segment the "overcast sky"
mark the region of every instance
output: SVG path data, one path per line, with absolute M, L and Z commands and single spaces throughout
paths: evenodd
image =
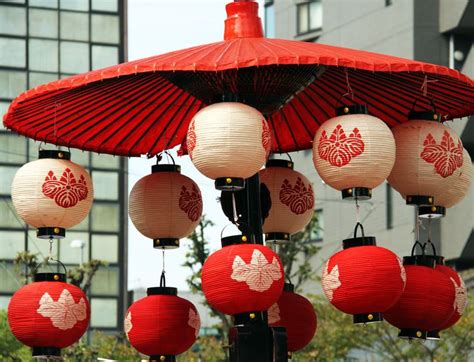
M 225 13 L 225 4 L 230 1 L 222 0 L 128 0 L 128 40 L 129 60 L 134 60 L 188 47 L 222 40 L 223 36 Z M 144 237 L 134 228 L 133 224 L 129 221 L 129 279 L 129 289 L 142 288 L 158 285 L 161 271 L 162 252 L 152 248 L 152 241 Z M 213 181 L 200 174 L 194 167 L 187 156 L 175 159 L 182 167 L 182 173 L 190 177 L 197 182 L 203 194 L 204 212 L 217 224 L 208 235 L 211 242 L 211 249 L 215 250 L 220 247 L 220 234 L 223 227 L 228 223 L 222 213 L 216 199 L 219 195 L 214 188 Z M 167 285 L 177 287 L 181 290 L 188 289 L 185 280 L 190 271 L 181 266 L 184 261 L 189 242 L 181 239 L 181 247 L 175 250 L 166 251 Z M 150 173 L 150 168 L 154 161 L 133 158 L 129 163 L 129 190 L 142 177 Z M 261 18 L 263 10 L 261 5 L 260 13 Z

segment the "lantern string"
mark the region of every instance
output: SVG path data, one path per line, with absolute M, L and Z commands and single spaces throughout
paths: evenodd
M 239 225 L 238 220 L 237 210 L 235 197 L 235 193 L 233 191 L 232 194 L 232 208 L 234 224 Z
M 162 248 L 162 270 L 160 278 L 160 287 L 166 287 L 165 269 L 165 250 L 166 249 Z
M 50 237 L 49 240 L 49 252 L 47 260 L 50 261 L 54 260 L 53 257 L 53 253 L 52 255 L 53 251 L 52 252 L 53 248 L 53 241 L 54 241 L 52 237 Z
M 347 92 L 342 96 L 344 97 L 350 95 L 353 101 L 354 99 L 354 93 L 351 87 L 349 79 L 349 74 L 347 68 L 345 70 L 345 77 L 347 89 Z
M 355 201 L 356 207 L 356 223 L 360 223 L 360 206 L 358 202 L 358 201 L 357 197 Z
M 424 80 L 420 89 L 423 93 L 423 94 L 426 98 L 428 91 L 428 87 L 429 83 L 434 83 L 438 81 L 439 80 L 429 80 L 427 75 L 425 75 Z
M 431 222 L 432 220 L 430 216 L 428 219 L 428 242 L 431 243 Z

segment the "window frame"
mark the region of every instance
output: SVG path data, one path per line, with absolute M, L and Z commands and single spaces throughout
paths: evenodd
M 308 0 L 310 1 L 301 2 L 297 4 L 296 11 L 296 32 L 297 36 L 299 36 L 304 35 L 323 30 L 322 29 L 322 25 L 318 28 L 311 28 L 310 23 L 311 25 L 311 19 L 310 4 L 320 2 L 322 7 L 322 1 L 320 0 Z M 300 31 L 300 9 L 303 7 L 307 7 L 307 19 L 308 29 L 305 31 Z

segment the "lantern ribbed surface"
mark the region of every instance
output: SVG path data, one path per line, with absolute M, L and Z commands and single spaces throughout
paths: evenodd
M 64 348 L 77 342 L 87 329 L 90 317 L 90 307 L 86 296 L 82 290 L 75 286 L 62 282 L 54 282 L 45 281 L 41 282 L 34 282 L 23 287 L 14 294 L 8 306 L 8 321 L 12 332 L 19 341 L 30 347 L 49 347 Z
M 316 332 L 317 324 L 317 317 L 314 309 L 310 301 L 304 297 L 293 292 L 283 291 L 277 303 L 273 304 L 268 311 L 268 315 L 269 325 L 276 327 L 286 327 L 288 342 L 288 351 L 294 352 L 303 348 L 311 341 Z
M 365 114 L 350 114 L 329 119 L 320 126 L 314 138 L 313 147 L 313 160 L 316 170 L 325 183 L 338 190 L 342 190 L 354 187 L 360 187 L 372 189 L 381 184 L 389 176 L 395 160 L 395 142 L 389 128 L 381 119 Z
M 200 318 L 196 308 L 192 303 L 187 300 L 174 295 L 150 295 L 139 300 L 131 305 L 126 314 L 124 325 L 124 329 L 131 345 L 139 352 L 149 356 L 162 355 L 175 355 L 183 353 L 191 347 L 195 341 L 199 333 L 200 325 Z
M 450 319 L 454 312 L 454 299 L 455 293 L 453 284 L 446 275 L 439 271 L 429 267 L 414 265 L 405 265 L 406 275 L 406 284 L 404 292 L 396 304 L 384 313 L 384 318 L 392 325 L 400 329 L 414 329 L 426 332 L 439 329 Z
M 203 207 L 201 193 L 197 185 L 194 181 L 178 172 L 155 172 L 140 179 L 131 190 L 129 202 L 129 215 L 135 227 L 145 236 L 152 239 L 167 238 L 182 238 L 187 236 L 193 231 L 200 220 Z
M 80 223 L 89 213 L 93 200 L 93 185 L 88 172 L 82 167 L 68 160 L 60 159 L 44 158 L 27 163 L 18 170 L 12 182 L 12 199 L 15 209 L 20 217 L 29 225 L 36 228 L 51 227 L 70 228 Z
M 450 178 L 451 181 L 449 187 L 443 189 L 443 192 L 437 194 L 435 200 L 435 205 L 443 206 L 448 208 L 453 206 L 462 201 L 469 191 L 473 180 L 474 172 L 470 155 L 465 148 L 463 151 L 463 163 L 461 167 L 455 170 L 453 174 Z
M 374 246 L 359 246 L 343 250 L 333 255 L 328 261 L 323 272 L 322 283 L 324 292 L 329 301 L 339 310 L 348 314 L 356 314 L 379 313 L 384 312 L 394 305 L 403 293 L 405 282 L 405 272 L 400 260 L 393 252 L 382 247 Z
M 259 171 L 267 159 L 271 146 L 271 132 L 265 119 L 259 111 L 249 106 L 235 102 L 223 102 L 208 106 L 199 111 L 190 122 L 187 135 L 187 148 L 193 163 L 200 172 L 211 179 L 226 177 L 249 178 Z
M 434 196 L 434 205 L 447 206 L 438 203 L 438 199 L 441 195 L 441 201 L 446 201 L 450 197 L 442 197 L 456 182 L 460 174 L 460 169 L 463 165 L 463 148 L 461 140 L 453 130 L 436 121 L 420 120 L 411 120 L 392 129 L 396 144 L 396 160 L 388 181 L 392 187 L 400 193 L 402 197 L 419 195 L 428 196 Z M 455 194 L 459 192 L 458 188 L 449 191 Z
M 259 172 L 261 183 L 265 184 L 269 190 L 271 199 L 271 206 L 268 217 L 264 220 L 263 229 L 264 233 L 284 233 L 293 234 L 303 229 L 310 221 L 314 212 L 314 194 L 311 182 L 302 174 L 290 168 L 280 167 L 267 167 Z
M 238 244 L 224 247 L 209 256 L 202 268 L 202 286 L 205 297 L 212 307 L 226 314 L 232 315 L 252 311 L 265 311 L 278 300 L 282 292 L 284 281 L 283 267 L 277 254 L 267 247 L 256 244 Z

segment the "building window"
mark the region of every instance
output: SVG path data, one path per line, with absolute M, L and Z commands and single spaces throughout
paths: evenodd
M 265 33 L 266 37 L 271 38 L 275 38 L 275 17 L 274 2 L 271 0 L 266 0 L 265 3 Z
M 297 26 L 298 34 L 302 34 L 321 29 L 322 27 L 322 5 L 321 0 L 316 0 L 297 4 Z
M 387 182 L 386 187 L 386 229 L 392 229 L 393 227 L 393 192 L 391 187 Z

